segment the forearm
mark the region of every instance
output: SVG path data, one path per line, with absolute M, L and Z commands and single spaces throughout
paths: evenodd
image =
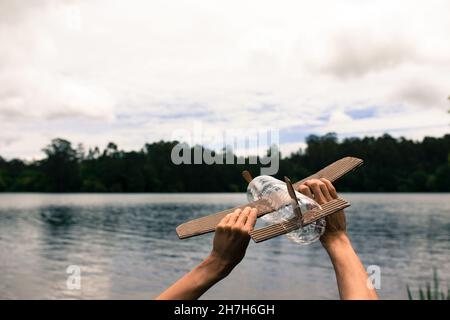
M 187 274 L 180 279 L 156 298 L 160 300 L 180 300 L 184 299 L 189 300 L 197 299 L 205 292 L 216 283 L 228 275 L 231 271 L 244 257 L 250 238 L 249 233 L 253 228 L 256 222 L 257 212 L 255 208 L 246 207 L 243 210 L 237 209 L 232 213 L 227 214 L 219 223 L 216 227 L 213 243 L 213 248 L 209 257 Z
M 342 232 L 342 234 L 323 244 L 329 255 L 335 270 L 336 278 L 340 296 L 342 300 L 353 299 L 378 299 L 375 289 L 369 287 L 367 282 L 368 278 L 366 271 L 360 260 L 356 254 L 346 234 Z
M 199 265 L 167 289 L 156 298 L 158 300 L 193 300 L 197 299 L 211 287 L 216 283 L 225 277 L 228 272 L 223 264 L 216 259 L 210 256 Z

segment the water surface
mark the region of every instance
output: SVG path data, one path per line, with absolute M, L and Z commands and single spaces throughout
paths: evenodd
M 210 251 L 212 234 L 179 241 L 174 228 L 184 221 L 246 202 L 244 194 L 7 194 L 0 194 L 0 299 L 133 299 L 151 299 L 200 262 Z M 378 265 L 381 269 L 381 289 L 377 291 L 382 299 L 406 299 L 406 283 L 414 288 L 432 279 L 432 268 L 436 266 L 445 289 L 450 280 L 450 194 L 341 194 L 353 204 L 347 211 L 348 230 L 353 244 L 365 266 Z M 258 244 L 251 243 L 246 257 L 227 279 L 213 287 L 203 298 L 214 299 L 333 299 L 338 297 L 333 270 L 328 257 L 319 243 L 303 246 L 290 242 L 285 236 Z M 81 290 L 69 290 L 66 284 L 67 276 L 66 269 L 71 264 L 81 268 Z

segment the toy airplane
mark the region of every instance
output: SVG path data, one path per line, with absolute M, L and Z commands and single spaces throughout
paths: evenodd
M 268 195 L 250 203 L 229 209 L 210 215 L 189 221 L 178 226 L 176 229 L 179 239 L 183 239 L 215 231 L 216 226 L 227 214 L 232 212 L 237 209 L 243 209 L 246 207 L 256 208 L 258 212 L 257 216 L 258 218 L 277 210 L 284 206 L 292 205 L 295 216 L 291 219 L 251 231 L 250 236 L 256 242 L 261 242 L 283 234 L 285 234 L 312 223 L 317 220 L 344 209 L 350 206 L 350 203 L 340 197 L 324 204 L 319 208 L 315 208 L 302 213 L 294 190 L 301 184 L 310 179 L 326 178 L 333 183 L 344 175 L 362 165 L 363 160 L 352 157 L 345 157 L 329 165 L 316 173 L 293 184 L 286 176 L 285 181 L 289 197 L 287 201 L 279 202 L 279 195 Z M 248 171 L 244 171 L 242 174 L 246 181 L 250 184 L 253 179 Z

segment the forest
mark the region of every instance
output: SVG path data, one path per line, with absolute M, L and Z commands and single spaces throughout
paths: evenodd
M 141 150 L 123 152 L 116 144 L 111 142 L 102 150 L 97 147 L 86 152 L 82 145 L 75 146 L 69 141 L 57 138 L 43 149 L 45 156 L 41 160 L 25 161 L 18 159 L 5 160 L 0 156 L 0 192 L 7 192 L 242 192 L 246 190 L 246 184 L 241 175 L 242 170 L 247 169 L 255 175 L 259 175 L 260 165 L 248 164 L 246 157 L 246 164 L 211 164 L 173 164 L 171 160 L 171 150 L 179 142 L 175 141 L 168 142 L 162 141 L 145 144 Z M 330 133 L 322 136 L 311 135 L 306 138 L 307 148 L 287 156 L 281 155 L 280 166 L 277 177 L 289 176 L 293 181 L 307 176 L 336 160 L 346 156 L 355 156 L 363 159 L 366 163 L 352 174 L 348 175 L 338 182 L 339 191 L 364 192 L 450 192 L 450 133 L 440 138 L 426 137 L 421 141 L 415 141 L 402 138 L 394 138 L 386 134 L 379 137 L 347 138 L 339 141 L 336 134 Z M 190 146 L 192 150 L 200 147 L 203 151 L 203 146 Z

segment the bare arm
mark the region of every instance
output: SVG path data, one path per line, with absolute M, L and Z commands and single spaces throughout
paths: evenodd
M 379 299 L 374 288 L 369 288 L 368 283 L 368 277 L 365 269 L 353 248 L 347 235 L 345 234 L 341 234 L 333 239 L 333 240 L 326 243 L 322 242 L 329 255 L 334 268 L 340 296 L 344 300 L 355 299 L 364 300 Z
M 341 299 L 345 300 L 350 299 L 379 299 L 374 288 L 368 286 L 368 277 L 365 269 L 353 248 L 346 232 L 346 221 L 344 212 L 341 211 L 326 217 L 326 230 L 320 239 L 323 246 L 329 255 L 334 268 L 339 292 Z M 316 200 L 320 205 L 337 198 L 337 194 L 335 189 L 331 182 L 324 178 L 308 180 L 298 188 L 300 192 Z
M 257 214 L 257 210 L 247 207 L 243 210 L 239 209 L 223 218 L 216 228 L 213 244 L 213 248 L 211 254 L 200 264 L 159 295 L 156 299 L 163 300 L 182 300 L 190 300 L 197 299 L 213 285 L 227 276 L 232 270 L 244 257 L 250 239 L 249 233 L 253 228 L 256 222 Z

